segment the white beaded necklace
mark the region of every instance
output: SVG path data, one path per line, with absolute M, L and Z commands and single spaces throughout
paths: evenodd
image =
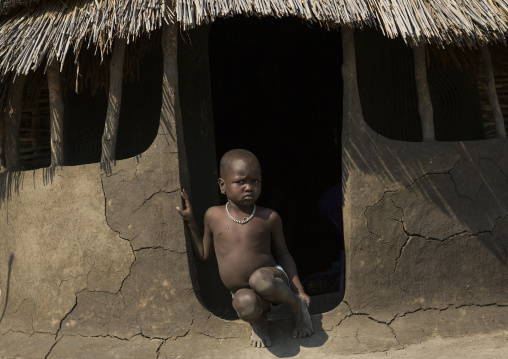
M 227 202 L 226 205 L 226 210 L 229 217 L 231 219 L 235 222 L 243 225 L 244 224 L 250 221 L 254 217 L 256 210 L 256 206 L 257 205 L 253 204 L 253 207 L 254 205 L 252 213 L 249 217 L 243 217 L 245 218 L 241 221 L 234 218 L 230 213 L 228 208 L 229 202 Z

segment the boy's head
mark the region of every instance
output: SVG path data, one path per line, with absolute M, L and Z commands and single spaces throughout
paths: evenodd
M 222 157 L 220 163 L 220 177 L 224 179 L 227 173 L 232 167 L 234 162 L 238 160 L 243 160 L 247 162 L 251 162 L 256 165 L 260 168 L 259 162 L 256 156 L 251 152 L 247 150 L 243 149 L 234 149 L 225 153 Z
M 227 196 L 230 201 L 243 205 L 249 205 L 257 200 L 261 191 L 261 170 L 259 162 L 255 155 L 249 151 L 242 149 L 235 149 L 224 154 L 220 162 L 220 172 L 219 185 L 221 192 Z

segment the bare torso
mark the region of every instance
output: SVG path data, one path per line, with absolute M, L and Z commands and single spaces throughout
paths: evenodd
M 232 221 L 228 216 L 224 206 L 218 206 L 210 209 L 207 215 L 210 215 L 210 227 L 213 237 L 214 249 L 216 254 L 220 275 L 223 282 L 226 287 L 233 292 L 235 292 L 240 289 L 249 287 L 249 279 L 252 273 L 259 268 L 273 266 L 276 264 L 271 248 L 272 226 L 271 216 L 274 212 L 269 209 L 258 207 L 256 214 L 252 220 L 245 224 L 239 224 Z

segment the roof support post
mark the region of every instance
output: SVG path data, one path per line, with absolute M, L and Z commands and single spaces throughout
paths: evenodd
M 488 98 L 492 111 L 494 121 L 496 127 L 497 137 L 506 137 L 506 131 L 502 112 L 499 103 L 497 94 L 493 69 L 490 53 L 487 45 L 483 45 L 481 48 L 482 57 L 484 66 L 485 76 L 485 80 Z
M 53 167 L 62 166 L 64 162 L 63 139 L 64 113 L 64 105 L 62 93 L 62 87 L 60 77 L 60 69 L 59 62 L 54 58 L 48 66 L 47 71 L 48 87 L 49 91 L 50 113 L 51 154 L 51 164 Z
M 121 105 L 122 90 L 123 68 L 126 45 L 126 39 L 118 38 L 114 40 L 112 57 L 110 64 L 110 77 L 108 103 L 105 126 L 102 138 L 102 149 L 101 162 L 105 170 L 109 171 L 111 162 L 115 160 L 115 155 Z
M 163 53 L 163 70 L 162 93 L 161 122 L 161 129 L 170 136 L 174 138 L 176 133 L 176 142 L 178 154 L 179 165 L 181 186 L 188 189 L 190 181 L 186 155 L 179 95 L 178 74 L 178 63 L 177 59 L 178 49 L 178 24 L 174 23 L 170 23 L 163 26 L 161 42 Z
M 3 107 L 0 112 L 0 171 L 4 170 L 6 165 L 5 162 L 5 124 Z
M 418 101 L 418 109 L 421 121 L 423 138 L 423 141 L 435 141 L 433 117 L 433 108 L 430 95 L 427 78 L 426 53 L 424 44 L 420 44 L 413 49 L 413 54 L 415 77 L 417 89 Z
M 6 168 L 11 171 L 19 170 L 21 165 L 20 160 L 20 148 L 19 144 L 20 126 L 22 107 L 22 103 L 26 79 L 26 75 L 17 75 L 13 83 L 12 82 L 9 86 L 7 98 L 7 103 L 4 111 L 5 125 L 5 146 Z

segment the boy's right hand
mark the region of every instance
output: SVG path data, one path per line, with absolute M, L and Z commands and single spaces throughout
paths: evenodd
M 186 222 L 190 223 L 195 221 L 192 210 L 188 195 L 185 190 L 186 189 L 181 189 L 181 195 L 184 200 L 185 204 L 185 210 L 180 207 L 176 207 L 176 209 L 182 217 Z

